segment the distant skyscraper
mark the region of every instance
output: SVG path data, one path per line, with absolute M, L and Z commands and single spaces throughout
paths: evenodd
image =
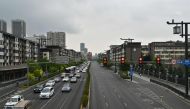
M 85 55 L 86 54 L 88 53 L 88 49 L 86 47 L 84 50 Z
M 4 20 L 0 20 L 0 31 L 7 32 L 7 25 L 5 21 Z
M 85 51 L 85 43 L 80 43 L 80 51 L 83 52 Z
M 65 32 L 47 32 L 47 45 L 49 45 L 53 46 L 51 45 L 56 46 L 60 46 L 62 48 L 66 48 L 65 36 Z
M 25 36 L 26 38 L 26 24 L 24 20 L 18 20 L 20 19 L 16 20 L 13 20 L 12 23 L 12 34 L 16 36 L 24 38 Z

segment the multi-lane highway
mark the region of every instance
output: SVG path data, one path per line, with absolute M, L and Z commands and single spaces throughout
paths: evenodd
M 187 101 L 183 99 L 167 89 L 160 86 L 141 79 L 136 78 L 135 77 L 133 82 L 126 80 L 121 79 L 118 75 L 113 73 L 113 71 L 100 67 L 100 65 L 95 62 L 91 64 L 91 68 L 90 70 L 92 78 L 91 87 L 90 109 L 190 109 L 190 103 Z
M 39 97 L 39 93 L 33 93 L 33 88 L 31 88 L 28 90 L 22 92 L 21 95 L 23 95 L 25 99 L 33 101 L 32 102 L 32 109 L 79 109 L 80 107 L 80 103 L 83 91 L 85 80 L 85 73 L 81 73 L 81 78 L 77 80 L 79 81 L 76 83 L 71 83 L 71 88 L 72 88 L 71 92 L 66 93 L 62 93 L 61 90 L 63 86 L 64 82 L 61 81 L 55 84 L 54 88 L 55 92 L 53 96 L 49 99 L 40 99 Z M 6 100 L 0 102 L 0 108 L 3 108 L 4 103 L 5 105 Z
M 113 73 L 113 71 L 106 69 L 95 62 L 92 62 L 90 70 L 91 74 L 90 105 L 90 109 L 190 109 L 190 102 L 180 97 L 174 93 L 169 90 L 165 88 L 150 82 L 145 79 L 134 78 L 132 82 L 128 80 L 124 80 L 120 78 L 117 74 Z M 32 109 L 80 109 L 80 101 L 82 96 L 85 80 L 85 73 L 81 73 L 81 77 L 77 83 L 71 83 L 72 91 L 69 93 L 61 93 L 61 89 L 64 83 L 63 81 L 59 82 L 54 86 L 55 92 L 53 96 L 49 99 L 40 99 L 38 93 L 33 93 L 33 87 L 20 93 L 24 96 L 24 98 L 32 101 Z M 1 99 L 0 104 L 1 109 L 7 100 L 2 101 Z

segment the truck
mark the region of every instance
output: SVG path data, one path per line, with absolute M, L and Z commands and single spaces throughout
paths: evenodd
M 8 100 L 4 107 L 4 109 L 30 109 L 31 103 L 31 101 L 29 100 L 24 100 L 23 96 L 21 95 L 15 95 L 11 97 L 10 100 Z

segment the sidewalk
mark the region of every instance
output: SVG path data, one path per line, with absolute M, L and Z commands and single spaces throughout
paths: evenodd
M 165 87 L 182 96 L 190 100 L 190 88 L 189 91 L 188 96 L 186 96 L 185 91 L 185 86 L 178 84 L 174 83 L 161 79 L 153 77 L 148 77 L 145 75 L 143 75 L 141 76 L 135 73 L 134 72 L 134 77 L 136 77 L 142 79 L 146 81 L 149 81 Z

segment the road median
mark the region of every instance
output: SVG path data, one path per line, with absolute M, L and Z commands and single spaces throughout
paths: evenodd
M 87 70 L 87 73 L 85 85 L 83 92 L 83 94 L 81 100 L 81 104 L 80 109 L 89 109 L 89 105 L 90 95 L 90 81 L 91 83 L 90 73 L 89 68 L 90 70 L 90 64 Z

